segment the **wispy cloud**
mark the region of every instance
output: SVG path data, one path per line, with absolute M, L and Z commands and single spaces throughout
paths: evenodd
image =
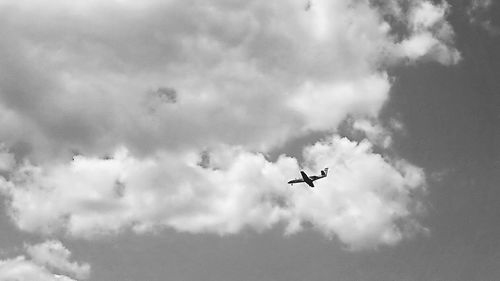
M 467 14 L 469 18 L 471 24 L 475 24 L 481 26 L 485 30 L 492 35 L 496 36 L 500 34 L 500 27 L 494 25 L 492 21 L 491 14 L 492 7 L 494 2 L 490 0 L 473 0 L 470 4 L 467 9 Z

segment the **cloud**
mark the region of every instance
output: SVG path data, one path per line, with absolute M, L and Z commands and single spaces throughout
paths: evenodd
M 16 161 L 14 155 L 8 151 L 4 144 L 0 144 L 0 172 L 4 172 L 11 171 L 14 167 L 16 163 Z
M 416 221 L 420 202 L 409 194 L 425 191 L 425 176 L 421 169 L 395 156 L 379 155 L 372 150 L 372 143 L 380 145 L 377 135 L 385 134 L 377 120 L 380 110 L 388 100 L 393 78 L 386 73 L 391 66 L 420 61 L 436 61 L 446 65 L 456 63 L 461 57 L 453 45 L 454 33 L 446 18 L 450 6 L 444 2 L 436 4 L 429 1 L 392 1 L 378 6 L 368 1 L 260 1 L 153 1 L 133 2 L 71 1 L 3 1 L 0 5 L 1 56 L 5 58 L 0 68 L 0 139 L 15 157 L 0 158 L 6 171 L 0 181 L 0 189 L 7 199 L 8 213 L 21 230 L 88 238 L 114 234 L 127 229 L 142 232 L 168 227 L 187 232 L 236 233 L 247 228 L 262 231 L 283 222 L 289 234 L 310 226 L 328 236 L 334 236 L 353 249 L 396 243 L 403 238 L 423 229 Z M 332 137 L 305 148 L 304 163 L 298 163 L 296 158 L 285 156 L 270 162 L 265 156 L 294 139 L 307 136 L 312 132 L 319 132 Z M 322 180 L 324 187 L 313 191 L 283 185 L 302 168 L 313 174 L 325 166 L 332 168 L 332 175 Z M 351 118 L 369 139 L 360 143 L 339 137 L 338 128 L 347 118 Z M 391 14 L 396 20 L 386 19 Z
M 48 265 L 51 267 L 55 268 L 56 271 L 60 269 L 63 271 L 84 279 L 88 277 L 90 268 L 87 264 L 77 270 L 74 268 L 67 268 L 68 265 L 75 266 L 75 263 L 71 263 L 67 260 L 71 253 L 58 241 L 48 241 L 41 244 L 28 246 L 27 250 L 32 257 L 31 261 L 24 256 L 20 256 L 10 259 L 0 260 L 0 280 L 7 280 L 30 281 L 34 280 L 41 281 L 76 281 L 76 280 L 64 275 L 56 274 L 48 270 L 45 266 Z
M 76 281 L 69 277 L 61 275 L 53 274 L 43 267 L 25 259 L 26 258 L 21 256 L 13 259 L 0 260 L 0 280 L 6 280 L 29 281 L 33 280 L 42 281 Z
M 12 218 L 22 230 L 40 232 L 48 234 L 67 233 L 73 236 L 90 238 L 95 236 L 108 235 L 130 228 L 139 233 L 169 227 L 180 231 L 196 233 L 205 232 L 224 234 L 236 233 L 246 228 L 251 228 L 261 231 L 283 222 L 288 233 L 299 231 L 305 222 L 328 236 L 336 236 L 344 243 L 355 249 L 376 247 L 381 244 L 394 244 L 404 237 L 424 229 L 413 220 L 420 213 L 416 206 L 422 204 L 411 197 L 425 192 L 425 177 L 422 170 L 402 160 L 385 158 L 373 152 L 369 141 L 357 142 L 335 136 L 305 149 L 304 154 L 305 164 L 304 169 L 311 174 L 325 167 L 330 167 L 330 176 L 318 183 L 316 189 L 310 190 L 300 186 L 288 187 L 285 182 L 296 176 L 300 168 L 295 158 L 282 156 L 275 162 L 268 162 L 262 154 L 224 147 L 209 153 L 209 160 L 205 167 L 199 166 L 202 155 L 189 155 L 182 157 L 164 154 L 144 159 L 135 158 L 123 149 L 118 151 L 110 159 L 102 159 L 77 156 L 72 162 L 43 168 L 27 164 L 14 174 L 11 181 L 2 183 L 4 192 L 11 198 L 10 206 Z M 405 230 L 408 223 L 417 227 L 409 231 Z
M 32 259 L 32 260 L 38 264 L 50 267 L 70 274 L 80 279 L 84 279 L 88 278 L 90 271 L 90 265 L 85 263 L 81 265 L 75 262 L 71 262 L 69 261 L 71 253 L 68 249 L 64 247 L 60 241 L 55 240 L 51 240 L 40 244 L 26 246 L 26 251 Z
M 403 237 L 412 235 L 420 231 L 426 231 L 414 219 L 422 210 L 421 202 L 410 199 L 425 192 L 425 177 L 422 170 L 400 159 L 389 159 L 373 152 L 371 143 L 364 141 L 356 143 L 344 138 L 333 137 L 330 141 L 317 143 L 305 149 L 304 155 L 306 162 L 317 169 L 322 166 L 326 166 L 335 161 L 339 164 L 333 167 L 333 176 L 328 179 L 321 191 L 313 193 L 308 196 L 301 192 L 294 193 L 297 208 L 293 212 L 298 213 L 302 220 L 309 219 L 322 233 L 334 235 L 353 249 L 369 248 L 382 244 L 394 244 L 400 241 Z M 296 222 L 289 227 L 299 226 Z
M 409 12 L 407 18 L 410 35 L 399 43 L 399 49 L 405 57 L 412 61 L 419 59 L 427 59 L 434 60 L 446 65 L 457 63 L 461 58 L 460 53 L 452 47 L 454 34 L 452 26 L 444 19 L 450 8 L 446 1 L 436 5 L 429 1 L 421 1 L 415 3 L 413 7 Z
M 331 129 L 332 122 L 336 128 L 348 115 L 357 116 L 370 116 L 375 117 L 384 103 L 387 99 L 390 85 L 386 74 L 364 77 L 356 81 L 351 81 L 344 83 L 337 82 L 332 84 L 319 84 L 306 83 L 290 101 L 290 106 L 302 114 L 306 124 L 306 129 L 322 131 Z M 336 109 L 326 106 L 316 106 L 326 104 L 336 105 Z
M 350 114 L 375 116 L 386 99 L 390 83 L 382 65 L 408 59 L 413 61 L 423 58 L 437 60 L 446 64 L 455 62 L 459 56 L 451 44 L 453 33 L 445 18 L 448 5 L 419 1 L 407 13 L 409 33 L 400 40 L 391 34 L 391 23 L 384 20 L 379 11 L 364 1 L 315 1 L 309 10 L 303 10 L 304 1 L 286 1 L 274 3 L 259 1 L 229 3 L 196 1 L 189 4 L 182 1 L 157 2 L 152 0 L 138 6 L 128 2 L 103 3 L 94 1 L 73 3 L 17 1 L 4 1 L 1 29 L 5 37 L 0 46 L 0 54 L 6 59 L 1 68 L 0 101 L 5 110 L 5 126 L 0 131 L 0 138 L 9 145 L 23 141 L 31 146 L 32 156 L 41 161 L 59 156 L 65 157 L 75 150 L 88 154 L 106 154 L 121 144 L 136 152 L 148 153 L 164 149 L 182 149 L 220 144 L 239 145 L 258 150 L 268 150 L 278 147 L 288 139 L 307 134 L 311 130 L 335 130 L 341 120 Z M 151 95 L 151 88 L 175 90 L 177 102 L 168 106 L 158 106 L 152 113 L 149 105 L 159 103 L 159 96 Z
M 358 119 L 353 122 L 352 127 L 356 130 L 364 133 L 365 137 L 372 143 L 377 145 L 383 148 L 389 148 L 392 143 L 392 135 L 390 131 L 385 128 L 380 124 L 378 122 L 365 119 Z

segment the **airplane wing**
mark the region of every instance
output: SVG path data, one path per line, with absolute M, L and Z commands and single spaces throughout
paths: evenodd
M 301 174 L 304 182 L 308 184 L 309 186 L 314 187 L 313 180 L 310 179 L 305 172 L 301 171 Z

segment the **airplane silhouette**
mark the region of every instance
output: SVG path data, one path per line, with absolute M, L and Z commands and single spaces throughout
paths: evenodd
M 308 184 L 310 187 L 314 187 L 313 181 L 326 177 L 328 172 L 328 168 L 325 168 L 325 169 L 321 171 L 321 175 L 317 176 L 310 176 L 310 177 L 303 171 L 301 171 L 302 179 L 295 179 L 288 181 L 288 184 L 294 185 L 292 184 L 296 183 L 300 183 L 304 182 Z

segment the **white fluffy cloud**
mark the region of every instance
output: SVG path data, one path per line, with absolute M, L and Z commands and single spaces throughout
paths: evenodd
M 305 222 L 329 236 L 338 236 L 341 241 L 353 248 L 368 248 L 383 244 L 392 244 L 422 228 L 415 223 L 414 216 L 419 214 L 419 202 L 411 199 L 425 191 L 425 177 L 422 170 L 402 160 L 385 158 L 378 154 L 373 153 L 371 144 L 367 141 L 357 143 L 344 138 L 334 137 L 309 147 L 304 151 L 305 169 L 308 173 L 314 173 L 325 167 L 330 167 L 330 176 L 317 183 L 317 189 L 311 190 L 299 186 L 288 187 L 285 182 L 297 175 L 300 168 L 294 158 L 282 156 L 275 162 L 268 162 L 263 155 L 225 147 L 211 152 L 205 167 L 199 166 L 200 156 L 194 155 L 180 156 L 161 154 L 143 159 L 135 158 L 122 149 L 109 159 L 101 159 L 78 156 L 71 162 L 42 168 L 27 164 L 15 173 L 10 181 L 2 184 L 11 201 L 12 216 L 21 229 L 52 234 L 63 232 L 79 237 L 86 237 L 114 233 L 127 227 L 140 232 L 167 226 L 182 231 L 194 232 L 235 233 L 247 227 L 263 231 L 282 221 L 287 227 L 286 231 L 290 233 L 300 230 Z
M 28 259 L 24 256 L 20 256 L 10 259 L 0 260 L 0 280 L 11 281 L 11 280 L 22 281 L 77 281 L 65 275 L 56 274 L 46 268 L 46 264 L 57 271 L 61 270 L 69 275 L 84 279 L 87 278 L 91 267 L 87 264 L 80 266 L 75 263 L 68 262 L 70 252 L 58 241 L 48 241 L 41 244 L 27 246 L 27 250 L 33 259 Z
M 454 32 L 450 24 L 444 19 L 449 9 L 449 5 L 445 2 L 437 5 L 429 1 L 417 1 L 413 9 L 411 9 L 408 15 L 408 23 L 410 32 L 410 36 L 399 43 L 400 49 L 407 58 L 413 61 L 421 58 L 435 60 L 443 64 L 453 64 L 459 61 L 461 57 L 458 51 L 450 47 L 453 41 Z
M 309 224 L 326 235 L 335 236 L 354 249 L 395 243 L 420 228 L 414 219 L 419 203 L 411 194 L 425 189 L 425 177 L 420 169 L 394 156 L 375 154 L 371 147 L 380 133 L 386 133 L 377 121 L 379 112 L 389 97 L 392 78 L 387 75 L 386 68 L 406 61 L 433 60 L 446 64 L 453 64 L 461 57 L 453 45 L 453 31 L 445 19 L 449 5 L 422 1 L 391 1 L 386 5 L 375 5 L 375 1 L 315 0 L 308 5 L 303 1 L 143 1 L 139 3 L 128 1 L 16 1 L 0 2 L 1 57 L 5 58 L 0 67 L 0 140 L 22 161 L 12 162 L 4 149 L 0 160 L 7 174 L 1 180 L 1 190 L 8 199 L 8 211 L 21 230 L 45 233 L 62 233 L 82 237 L 115 233 L 130 228 L 139 232 L 164 227 L 193 232 L 235 233 L 247 227 L 262 230 L 284 221 L 288 232 L 294 232 Z M 284 155 L 272 163 L 264 156 L 291 139 L 306 135 L 313 131 L 329 133 L 331 138 L 305 149 L 306 164 Z M 297 188 L 289 189 L 284 183 L 302 168 L 313 173 L 328 165 L 333 172 L 314 191 Z M 371 128 L 355 121 L 370 140 L 358 143 L 336 136 L 337 127 L 348 117 L 357 120 L 374 120 Z M 397 33 L 387 15 L 394 15 L 407 32 Z
M 90 265 L 86 263 L 80 264 L 70 261 L 71 253 L 60 241 L 54 240 L 50 240 L 43 243 L 34 245 L 27 245 L 26 250 L 32 260 L 38 264 L 59 270 L 81 279 L 87 279 L 90 273 Z

